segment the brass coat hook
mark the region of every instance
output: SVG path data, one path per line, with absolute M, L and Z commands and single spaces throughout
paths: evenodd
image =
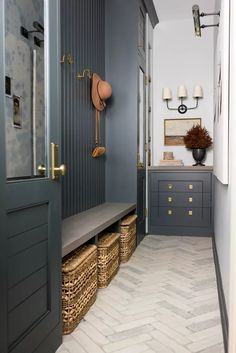
M 62 64 L 66 63 L 65 62 L 65 54 L 64 54 L 61 59 L 60 62 Z
M 75 77 L 80 80 L 81 80 L 87 77 L 90 79 L 92 79 L 92 73 L 90 69 L 84 69 L 83 72 L 82 76 L 81 74 L 79 74 Z
M 62 57 L 60 61 L 61 64 L 65 64 L 67 60 L 67 63 L 71 65 L 71 64 L 75 63 L 74 62 L 70 53 L 66 54 L 68 55 L 64 54 L 63 53 Z

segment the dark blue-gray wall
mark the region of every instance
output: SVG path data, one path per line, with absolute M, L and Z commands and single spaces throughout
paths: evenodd
M 105 71 L 105 0 L 61 0 L 61 7 L 62 33 L 62 44 L 61 55 L 71 53 L 74 62 L 71 66 L 67 62 L 62 66 L 62 160 L 67 165 L 68 169 L 67 174 L 63 180 L 62 192 L 63 202 L 63 218 L 76 214 L 105 202 L 105 157 L 94 159 L 90 156 L 95 144 L 95 111 L 90 100 L 91 83 L 89 79 L 81 81 L 76 79 L 77 72 L 83 72 L 83 69 L 88 68 L 104 77 Z M 103 113 L 102 118 L 102 129 L 103 143 L 105 143 L 105 118 Z
M 106 197 L 107 201 L 122 202 L 137 202 L 137 132 L 138 98 L 138 37 L 139 1 L 135 0 L 124 1 L 114 0 L 106 0 L 106 76 L 113 87 L 113 97 L 107 108 L 106 133 L 106 138 L 108 153 L 106 167 Z

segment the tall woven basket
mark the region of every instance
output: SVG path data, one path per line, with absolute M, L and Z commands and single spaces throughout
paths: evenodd
M 62 303 L 63 325 L 63 334 L 69 334 L 74 330 L 96 299 L 97 289 L 97 247 L 94 245 L 86 245 L 79 248 L 65 257 L 63 260 L 62 271 Z
M 136 223 L 137 219 L 137 215 L 130 215 L 132 216 L 128 216 L 121 221 L 120 232 L 121 233 L 120 238 L 120 259 L 122 263 L 124 263 L 128 261 L 132 255 L 135 250 L 136 246 L 137 238 Z
M 116 233 L 108 233 L 103 235 L 99 238 L 98 245 L 98 287 L 103 288 L 107 287 L 118 271 L 119 270 L 120 260 L 119 254 L 120 252 L 120 234 Z

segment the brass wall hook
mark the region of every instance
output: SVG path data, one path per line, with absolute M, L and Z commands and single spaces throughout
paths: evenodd
M 80 80 L 81 80 L 87 77 L 90 79 L 92 79 L 92 73 L 90 69 L 84 69 L 83 72 L 82 76 L 81 74 L 79 74 L 75 77 Z
M 61 58 L 60 63 L 63 64 L 65 63 L 65 53 Z
M 66 54 L 68 55 L 64 54 L 63 53 L 62 57 L 60 61 L 61 64 L 65 64 L 67 60 L 67 63 L 71 65 L 71 64 L 75 63 L 74 62 L 70 53 Z

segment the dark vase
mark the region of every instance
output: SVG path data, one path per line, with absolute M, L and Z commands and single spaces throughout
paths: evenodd
M 197 149 L 192 149 L 192 153 L 193 157 L 196 162 L 197 163 L 192 166 L 206 166 L 202 163 L 205 158 L 206 154 L 206 149 L 204 148 L 195 148 Z

